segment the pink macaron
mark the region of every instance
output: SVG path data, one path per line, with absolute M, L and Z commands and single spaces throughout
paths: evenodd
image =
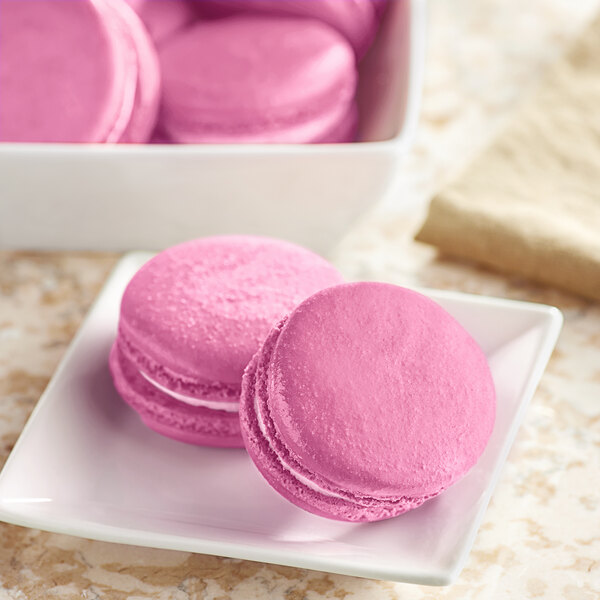
M 222 16 L 242 12 L 307 17 L 317 19 L 329 25 L 337 30 L 348 39 L 359 58 L 364 55 L 374 38 L 379 24 L 379 16 L 383 8 L 384 0 L 203 0 L 202 4 L 205 13 Z
M 115 385 L 122 398 L 138 413 L 145 424 L 157 432 L 180 441 L 201 445 L 243 447 L 238 414 L 242 375 L 245 367 L 275 322 L 305 298 L 323 288 L 341 283 L 342 278 L 336 269 L 322 258 L 305 249 L 284 241 L 248 236 L 226 236 L 195 240 L 167 249 L 145 264 L 132 279 L 123 295 L 117 338 L 112 349 L 109 362 Z
M 240 415 L 246 449 L 269 484 L 295 505 L 320 516 L 352 522 L 375 521 L 397 516 L 426 502 L 456 482 L 474 466 L 485 448 L 495 421 L 495 390 L 486 358 L 479 346 L 454 318 L 433 301 L 416 292 L 386 283 L 350 283 L 328 288 L 305 300 L 274 328 L 244 373 Z
M 157 57 L 145 30 L 131 9 L 119 0 L 86 0 L 70 1 L 40 0 L 3 0 L 0 4 L 0 87 L 2 98 L 0 105 L 0 141 L 23 142 L 145 142 L 150 136 L 156 116 L 159 93 L 159 74 Z
M 201 21 L 173 37 L 160 47 L 159 55 L 163 76 L 163 89 L 159 125 L 159 132 L 171 141 L 183 143 L 316 143 L 352 141 L 356 136 L 357 113 L 354 100 L 357 76 L 353 52 L 347 41 L 337 32 L 325 24 L 309 19 L 241 15 L 228 18 Z

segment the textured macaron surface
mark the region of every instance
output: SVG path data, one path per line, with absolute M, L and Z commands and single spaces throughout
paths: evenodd
M 383 283 L 352 283 L 333 287 L 316 294 L 300 304 L 280 326 L 271 332 L 269 339 L 251 363 L 244 378 L 241 414 L 242 426 L 251 456 L 268 481 L 293 502 L 318 514 L 349 520 L 376 520 L 404 512 L 446 489 L 473 467 L 487 444 L 495 419 L 495 390 L 486 359 L 478 345 L 456 320 L 432 300 L 413 291 Z M 292 472 L 304 479 L 294 480 Z M 274 458 L 286 468 L 279 468 Z
M 6 141 L 73 142 L 103 142 L 110 138 L 120 118 L 125 124 L 132 108 L 137 72 L 135 62 L 131 65 L 127 62 L 125 43 L 107 24 L 101 2 L 95 4 L 91 1 L 3 0 L 0 5 L 0 87 L 2 98 L 0 104 L 0 139 Z M 133 91 L 128 94 L 128 86 L 133 86 Z
M 318 290 L 342 282 L 342 276 L 327 261 L 307 250 L 283 241 L 249 236 L 224 236 L 195 240 L 167 249 L 145 264 L 130 282 L 122 298 L 119 335 L 133 351 L 132 356 L 137 355 L 175 375 L 194 381 L 217 382 L 239 388 L 244 368 L 275 322 L 298 303 Z
M 105 2 L 104 12 L 106 20 L 110 20 L 114 33 L 119 30 L 123 38 L 127 40 L 129 44 L 131 60 L 135 59 L 137 66 L 137 76 L 135 92 L 131 114 L 128 123 L 118 134 L 118 138 L 110 140 L 128 143 L 144 143 L 149 141 L 155 126 L 158 114 L 160 95 L 160 70 L 157 54 L 153 43 L 146 29 L 134 11 L 123 1 L 109 3 Z
M 198 22 L 161 46 L 159 55 L 163 74 L 163 91 L 161 111 L 161 129 L 175 141 L 237 142 L 304 142 L 317 141 L 343 121 L 347 121 L 355 93 L 357 76 L 352 49 L 341 35 L 326 25 L 317 21 L 280 17 L 239 15 L 232 17 Z

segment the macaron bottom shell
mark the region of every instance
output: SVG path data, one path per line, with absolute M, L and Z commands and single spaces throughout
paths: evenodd
M 357 107 L 353 104 L 348 108 L 333 107 L 320 114 L 315 114 L 313 118 L 299 123 L 283 123 L 278 127 L 270 130 L 266 127 L 258 130 L 255 126 L 245 129 L 241 127 L 228 129 L 224 127 L 220 129 L 207 123 L 203 125 L 172 119 L 168 122 L 168 133 L 164 134 L 163 140 L 181 144 L 197 144 L 201 143 L 218 144 L 250 144 L 254 143 L 269 144 L 290 144 L 309 143 L 313 144 L 334 143 L 349 143 L 356 140 L 358 125 L 358 114 Z
M 418 507 L 426 501 L 443 491 L 423 497 L 374 498 L 365 496 L 361 497 L 343 491 L 334 489 L 303 469 L 278 437 L 268 413 L 266 402 L 267 390 L 268 366 L 270 358 L 284 323 L 284 320 L 272 331 L 259 352 L 253 357 L 244 374 L 240 407 L 241 428 L 245 446 L 256 467 L 272 488 L 290 502 L 311 513 L 331 519 L 352 522 L 372 522 L 391 518 Z M 257 412 L 258 404 L 264 420 L 262 429 Z
M 182 442 L 197 445 L 220 447 L 243 447 L 243 442 L 241 437 L 238 413 L 192 406 L 172 398 L 149 383 L 140 373 L 136 366 L 126 358 L 115 342 L 110 353 L 109 364 L 116 389 L 125 402 L 138 413 L 144 424 L 157 433 Z

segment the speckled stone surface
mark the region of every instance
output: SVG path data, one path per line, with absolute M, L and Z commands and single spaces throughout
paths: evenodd
M 432 192 L 476 152 L 511 111 L 521 93 L 546 63 L 559 53 L 600 4 L 599 0 L 532 0 L 526 3 L 518 0 L 432 0 L 431 9 L 430 53 L 421 130 L 405 170 L 407 190 L 381 204 L 348 235 L 335 252 L 336 263 L 348 278 L 378 279 L 406 285 L 414 284 L 550 303 L 562 308 L 566 321 L 558 346 L 525 419 L 466 566 L 457 583 L 449 588 L 431 588 L 366 580 L 236 560 L 96 542 L 0 524 L 0 599 L 133 600 L 251 600 L 258 599 L 455 600 L 536 599 L 597 600 L 600 592 L 600 306 L 565 293 L 493 274 L 464 263 L 437 258 L 433 249 L 410 241 L 421 219 L 418 201 Z M 26 420 L 117 256 L 113 255 L 5 253 L 0 253 L 0 463 L 4 462 Z

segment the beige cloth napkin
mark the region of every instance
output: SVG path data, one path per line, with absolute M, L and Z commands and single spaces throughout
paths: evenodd
M 600 18 L 582 36 L 568 54 L 553 67 L 507 129 L 468 169 L 458 180 L 433 199 L 427 219 L 416 239 L 435 245 L 450 255 L 471 259 L 504 272 L 522 275 L 540 282 L 552 284 L 594 299 L 600 299 Z

